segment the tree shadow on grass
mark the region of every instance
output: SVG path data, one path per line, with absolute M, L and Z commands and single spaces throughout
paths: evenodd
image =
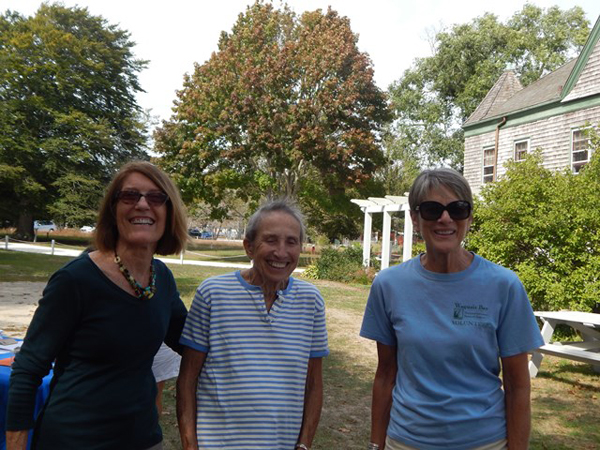
M 575 449 L 580 450 L 598 450 L 598 444 L 593 442 L 585 443 L 579 443 L 575 447 L 571 438 L 556 434 L 548 434 L 543 436 L 533 436 L 530 442 L 529 450 L 571 450 Z
M 549 371 L 540 371 L 537 376 L 538 378 L 550 380 L 571 385 L 571 386 L 576 388 L 594 392 L 598 392 L 598 385 L 591 384 L 583 382 L 579 379 L 572 379 L 568 377 L 574 375 L 579 375 L 587 377 L 596 377 L 600 382 L 600 374 L 594 371 L 593 367 L 590 365 L 586 365 L 563 363 L 553 368 Z
M 530 449 L 534 450 L 539 449 L 557 450 L 562 449 L 595 449 L 600 448 L 600 433 L 597 425 L 599 420 L 596 403 L 592 395 L 598 391 L 598 387 L 561 377 L 547 372 L 537 376 L 545 381 L 538 389 L 534 389 L 534 397 L 532 401 L 532 419 L 533 429 Z
M 364 369 L 353 366 L 346 353 L 332 350 L 329 356 L 324 359 L 324 404 L 319 427 L 312 448 L 315 450 L 332 448 L 350 450 L 362 450 L 370 440 L 370 417 L 372 374 L 356 373 Z

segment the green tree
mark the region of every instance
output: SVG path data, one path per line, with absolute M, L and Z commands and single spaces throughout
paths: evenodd
M 177 178 L 187 202 L 204 201 L 212 205 L 215 216 L 225 212 L 219 207 L 228 193 L 252 203 L 266 197 L 287 196 L 303 201 L 309 199 L 309 192 L 339 199 L 367 185 L 376 167 L 383 162 L 379 134 L 382 125 L 390 117 L 385 95 L 373 82 L 373 72 L 369 58 L 357 49 L 357 37 L 350 28 L 349 20 L 332 10 L 307 12 L 298 18 L 287 6 L 280 9 L 258 1 L 240 15 L 231 32 L 222 32 L 217 50 L 205 64 L 196 66 L 193 74 L 186 76 L 174 108 L 174 114 L 155 134 L 155 150 L 163 156 L 161 164 Z M 324 214 L 329 198 L 310 198 L 312 207 Z M 322 231 L 329 232 L 320 221 L 312 220 L 313 224 Z M 333 205 L 332 216 L 339 212 L 343 202 Z
M 135 59 L 131 51 L 134 44 L 127 32 L 107 23 L 105 19 L 90 15 L 86 9 L 43 4 L 33 17 L 24 17 L 8 10 L 0 18 L 0 191 L 3 195 L 2 219 L 16 222 L 19 235 L 32 235 L 33 218 L 55 218 L 64 224 L 79 225 L 91 222 L 104 186 L 116 167 L 133 158 L 147 158 L 145 147 L 147 133 L 144 116 L 135 101 L 135 93 L 141 90 L 136 76 L 147 62 Z
M 486 185 L 481 192 L 481 200 L 476 204 L 474 223 L 468 239 L 468 247 L 485 257 L 517 272 L 526 287 L 535 309 L 546 310 L 571 309 L 591 312 L 597 306 L 600 296 L 600 199 L 597 193 L 600 188 L 600 160 L 598 139 L 594 138 L 596 151 L 590 163 L 577 175 L 568 171 L 556 172 L 543 168 L 541 152 L 537 151 L 522 162 L 508 162 L 506 175 L 500 180 Z
M 436 34 L 432 40 L 433 56 L 416 59 L 412 66 L 389 89 L 392 107 L 397 117 L 392 131 L 407 153 L 418 155 L 422 167 L 445 165 L 461 170 L 463 162 L 464 140 L 461 124 L 469 117 L 506 68 L 512 68 L 525 86 L 564 64 L 569 59 L 576 56 L 584 44 L 591 29 L 582 9 L 578 6 L 562 12 L 557 6 L 545 10 L 530 4 L 525 4 L 521 11 L 517 12 L 505 23 L 500 22 L 496 16 L 488 13 L 465 24 L 455 25 Z
M 397 124 L 389 124 L 383 134 L 383 149 L 385 158 L 385 162 L 377 171 L 375 177 L 382 184 L 385 195 L 396 195 L 400 196 L 409 191 L 414 180 L 421 171 L 421 161 L 419 155 L 416 150 L 410 143 L 406 135 L 395 134 L 393 131 Z

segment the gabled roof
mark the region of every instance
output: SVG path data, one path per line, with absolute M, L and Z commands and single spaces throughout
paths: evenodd
M 588 60 L 594 49 L 600 37 L 600 16 L 599 16 L 580 54 L 577 62 L 568 80 L 567 80 L 563 89 L 562 98 L 566 97 L 571 91 L 577 82 L 588 61 Z
M 573 59 L 558 69 L 548 74 L 525 88 L 519 88 L 520 82 L 517 86 L 511 78 L 517 79 L 512 71 L 505 72 L 490 90 L 484 99 L 463 125 L 463 128 L 489 120 L 505 116 L 555 102 L 558 103 L 566 97 L 576 84 L 592 52 L 600 37 L 600 17 L 596 22 L 578 58 Z
M 574 59 L 552 72 L 534 82 L 514 95 L 502 105 L 494 111 L 494 116 L 503 115 L 527 109 L 531 107 L 555 101 L 559 101 L 562 97 L 562 93 L 563 87 L 570 75 L 578 59 Z
M 470 123 L 477 122 L 489 116 L 495 115 L 494 111 L 500 107 L 517 92 L 523 89 L 523 87 L 513 71 L 504 72 L 472 114 L 465 123 L 466 126 Z

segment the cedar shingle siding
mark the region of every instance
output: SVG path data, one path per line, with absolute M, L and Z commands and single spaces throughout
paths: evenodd
M 523 89 L 513 72 L 508 71 L 502 75 L 464 125 L 465 135 L 464 174 L 475 192 L 479 191 L 483 183 L 483 164 L 484 148 L 495 147 L 496 126 L 506 119 L 499 132 L 497 177 L 501 178 L 505 174 L 504 162 L 514 158 L 516 141 L 529 140 L 529 151 L 541 148 L 545 167 L 556 170 L 572 167 L 571 154 L 572 131 L 587 125 L 598 126 L 600 119 L 600 18 L 596 23 L 579 57 Z
M 581 73 L 578 82 L 564 100 L 565 102 L 600 93 L 600 45 L 596 45 L 585 67 Z

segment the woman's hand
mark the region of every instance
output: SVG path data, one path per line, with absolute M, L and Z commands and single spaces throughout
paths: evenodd
M 26 450 L 28 437 L 28 430 L 19 430 L 17 431 L 6 431 L 6 442 L 7 446 L 6 447 L 7 450 Z

